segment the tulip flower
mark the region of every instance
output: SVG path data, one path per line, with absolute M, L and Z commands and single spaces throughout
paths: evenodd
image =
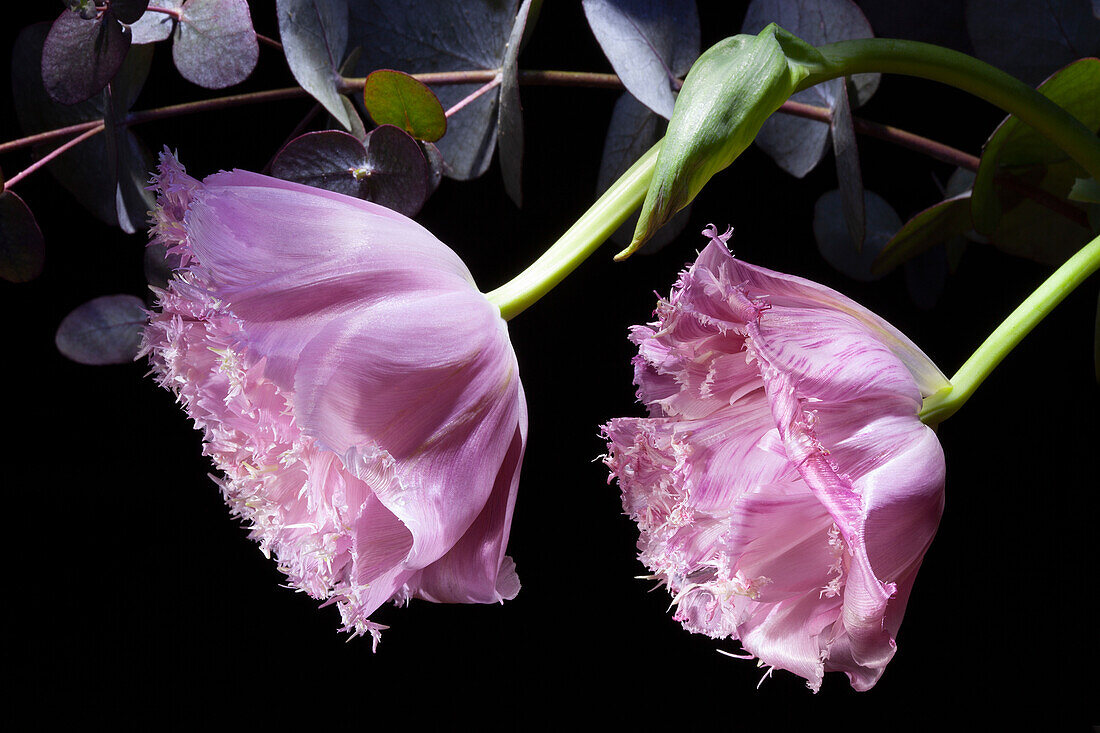
M 614 419 L 603 428 L 610 445 L 606 462 L 621 488 L 624 508 L 640 528 L 640 559 L 672 593 L 676 618 L 689 631 L 740 641 L 745 652 L 770 667 L 792 671 L 818 691 L 825 671 L 843 670 L 856 690 L 872 688 L 896 651 L 896 636 L 917 571 L 939 524 L 944 498 L 944 457 L 935 433 L 917 418 L 924 398 L 948 384 L 943 375 L 913 343 L 884 320 L 828 287 L 740 262 L 728 252 L 724 236 L 709 227 L 710 243 L 680 279 L 668 300 L 659 301 L 654 325 L 633 327 L 630 338 L 640 349 L 634 363 L 639 399 L 647 405 L 651 417 Z
M 436 602 L 487 603 L 513 598 L 520 589 L 513 562 L 505 553 L 527 433 L 527 412 L 516 361 L 500 311 L 479 292 L 460 257 L 412 220 L 372 203 L 244 171 L 221 172 L 198 182 L 165 152 L 153 187 L 158 195 L 151 233 L 182 263 L 165 290 L 155 289 L 158 304 L 144 333 L 144 346 L 160 384 L 172 390 L 204 436 L 204 449 L 223 476 L 218 481 L 233 514 L 245 521 L 264 552 L 274 556 L 294 586 L 339 608 L 346 630 L 378 638 L 381 627 L 368 616 L 389 599 L 401 604 L 414 597 Z

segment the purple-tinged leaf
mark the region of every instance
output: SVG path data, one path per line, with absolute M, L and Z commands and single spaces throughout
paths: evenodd
M 81 364 L 94 365 L 121 364 L 133 361 L 140 348 L 141 334 L 147 319 L 145 307 L 140 299 L 131 295 L 118 294 L 98 297 L 79 306 L 65 317 L 58 328 L 55 338 L 57 349 L 66 357 Z
M 376 125 L 395 125 L 416 139 L 433 142 L 443 137 L 447 129 L 447 119 L 440 101 L 428 87 L 413 77 L 403 72 L 380 68 L 367 76 L 363 91 L 364 106 Z
M 277 0 L 276 5 L 281 43 L 290 69 L 300 86 L 316 99 L 348 131 L 352 131 L 352 120 L 348 117 L 337 86 L 337 71 L 346 49 L 348 30 L 348 15 L 347 0 Z
M 672 83 L 689 68 L 699 54 L 700 32 L 698 15 L 694 0 L 584 0 L 583 5 L 587 20 L 602 49 L 627 90 L 653 111 L 667 119 L 671 117 L 675 99 Z
M 367 152 L 364 144 L 350 134 L 335 130 L 306 133 L 290 141 L 276 155 L 271 164 L 272 175 L 279 178 L 364 199 L 362 182 L 365 177 L 367 162 Z
M 400 129 L 390 125 L 383 125 L 369 133 L 365 145 L 351 135 L 338 131 L 324 131 L 305 134 L 288 143 L 276 156 L 271 166 L 272 174 L 280 178 L 372 201 L 409 216 L 417 213 L 428 195 L 429 167 L 417 142 Z
M 412 73 L 501 68 L 508 40 L 519 4 L 518 0 L 471 0 L 443 3 L 432 0 L 407 0 L 397 8 L 381 0 L 350 0 L 350 43 L 364 48 L 358 69 L 362 75 L 381 68 L 397 69 Z M 488 169 L 496 143 L 496 119 L 498 108 L 498 92 L 494 90 L 481 95 L 448 120 L 448 133 L 437 143 L 447 162 L 446 175 L 461 180 L 476 178 Z M 434 92 L 447 110 L 483 86 L 479 83 L 439 86 Z
M 11 282 L 26 282 L 35 278 L 41 273 L 44 264 L 45 248 L 43 236 L 31 211 L 22 200 L 13 191 L 0 191 L 0 277 Z
M 1030 84 L 1037 84 L 1055 70 L 1080 58 L 1100 54 L 1100 22 L 1085 0 L 966 0 L 966 25 L 977 56 Z
M 871 266 L 871 273 L 878 276 L 887 274 L 898 266 L 955 237 L 965 235 L 972 227 L 970 212 L 970 193 L 967 191 L 938 203 L 916 214 L 886 243 Z
M 830 123 L 830 131 L 836 164 L 838 182 L 845 220 L 852 240 L 858 250 L 862 248 L 865 235 L 865 213 L 863 203 L 863 184 L 858 149 L 846 84 L 844 79 L 834 79 L 827 83 L 835 84 L 833 93 L 836 100 Z
M 159 9 L 170 11 L 166 13 L 159 10 L 148 10 L 135 22 L 131 25 L 132 43 L 136 45 L 153 43 L 165 40 L 171 35 L 176 22 L 175 18 L 184 4 L 184 0 L 157 0 L 155 7 Z
M 110 5 L 110 11 L 119 22 L 126 24 L 132 24 L 138 21 L 145 12 L 150 2 L 149 0 L 111 0 Z
M 865 190 L 866 234 L 863 247 L 858 252 L 851 238 L 843 214 L 840 191 L 834 190 L 826 193 L 819 198 L 814 207 L 813 229 L 819 252 L 834 268 L 853 279 L 866 282 L 882 277 L 872 271 L 872 265 L 887 243 L 902 226 L 902 222 L 893 208 L 881 196 Z
M 627 92 L 621 95 L 614 108 L 603 148 L 597 180 L 597 192 L 602 193 L 663 136 L 667 122 Z M 690 215 L 690 204 L 673 216 L 669 222 L 657 230 L 639 250 L 639 254 L 651 254 L 658 251 L 676 238 L 685 228 Z M 610 239 L 621 248 L 627 247 L 632 241 L 639 214 L 635 212 L 611 234 Z
M 74 104 L 88 99 L 103 89 L 118 70 L 130 46 L 131 41 L 129 29 L 118 22 L 110 11 L 97 20 L 86 20 L 69 10 L 65 10 L 52 25 L 44 43 L 41 61 L 41 75 L 47 92 L 52 99 L 63 104 Z
M 239 83 L 250 75 L 258 60 L 258 45 L 246 0 L 187 0 L 182 7 L 173 42 L 173 57 L 176 67 L 184 78 L 204 88 L 219 89 Z
M 518 77 L 518 56 L 532 6 L 532 0 L 523 0 L 516 17 L 508 42 L 502 66 L 502 79 L 500 91 L 500 106 L 498 118 L 498 141 L 501 171 L 506 191 L 517 207 L 522 205 L 523 120 Z M 534 5 L 536 17 L 542 0 L 538 0 Z
M 369 133 L 366 145 L 367 154 L 366 189 L 368 199 L 411 217 L 418 213 L 429 194 L 429 182 L 430 172 L 428 163 L 417 141 L 398 128 L 390 125 L 382 125 Z
M 746 13 L 742 28 L 743 33 L 756 34 L 772 21 L 814 46 L 851 39 L 872 37 L 871 27 L 857 6 L 849 0 L 753 0 Z M 785 115 L 773 115 L 763 126 L 756 139 L 757 144 L 783 169 L 798 178 L 804 177 L 819 163 L 828 146 L 829 126 L 821 122 Z M 822 84 L 794 94 L 790 100 L 833 110 L 838 97 L 836 85 Z M 878 87 L 879 74 L 862 74 L 850 78 L 855 94 L 850 100 L 855 108 L 865 103 Z

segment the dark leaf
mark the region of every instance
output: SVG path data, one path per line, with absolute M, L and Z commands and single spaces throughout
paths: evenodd
M 181 16 L 176 28 L 173 46 L 173 57 L 176 67 L 184 78 L 205 88 L 218 89 L 239 83 L 250 75 L 258 60 L 258 45 L 246 0 L 187 0 L 181 8 Z
M 367 166 L 365 181 L 366 198 L 408 216 L 414 216 L 420 209 L 428 196 L 430 171 L 427 161 L 417 141 L 398 128 L 390 125 L 382 125 L 371 132 L 366 142 Z
M 121 23 L 130 24 L 137 22 L 146 11 L 146 9 L 150 3 L 149 0 L 111 0 L 110 5 L 110 11 Z
M 985 144 L 979 169 L 973 185 L 972 207 L 975 229 L 980 233 L 989 235 L 997 228 L 1008 201 L 1020 199 L 997 180 L 1002 171 L 1027 178 L 1043 178 L 1046 174 L 1031 169 L 1056 163 L 1069 162 L 1066 153 L 1013 115 L 1003 121 Z M 1100 59 L 1083 59 L 1056 72 L 1038 88 L 1041 92 L 1079 120 L 1093 132 L 1100 128 L 1100 106 L 1097 102 L 1097 91 L 1100 87 Z M 1048 189 L 1057 196 L 1065 197 L 1069 190 Z M 1081 177 L 1085 173 L 1074 166 Z
M 91 99 L 72 105 L 62 105 L 49 98 L 44 89 L 39 71 L 42 48 L 48 29 L 47 24 L 38 24 L 24 29 L 17 39 L 13 49 L 12 83 L 15 105 L 21 127 L 29 134 L 103 118 L 106 112 L 105 94 L 101 94 Z M 104 171 L 115 168 L 108 160 L 106 135 L 97 135 L 69 150 L 47 165 L 47 169 L 96 217 L 112 226 L 118 224 L 115 184 L 104 178 Z M 133 102 L 141 83 L 148 74 L 149 50 L 133 46 L 117 75 L 124 107 Z M 125 148 L 136 150 L 141 147 L 134 134 L 127 129 L 123 136 L 127 141 Z M 57 146 L 53 144 L 34 149 L 39 156 Z M 144 227 L 144 214 L 138 227 Z
M 970 213 L 970 192 L 965 192 L 929 207 L 912 218 L 887 242 L 872 265 L 871 272 L 877 276 L 885 275 L 901 264 L 954 237 L 963 235 L 972 228 Z
M 861 281 L 871 281 L 881 277 L 871 270 L 872 265 L 887 243 L 902 226 L 902 222 L 892 207 L 881 196 L 865 190 L 866 234 L 863 248 L 857 251 L 850 237 L 843 213 L 840 192 L 834 189 L 826 193 L 817 200 L 814 209 L 813 231 L 820 253 L 835 269 L 854 279 Z
M 43 270 L 45 251 L 43 236 L 31 211 L 22 200 L 12 191 L 1 191 L 0 196 L 0 277 L 11 282 L 25 282 L 36 278 Z
M 1100 54 L 1100 23 L 1085 0 L 1047 0 L 1043 2 L 1032 0 L 966 0 L 966 23 L 976 56 L 1031 84 L 1037 84 L 1056 69 L 1080 58 Z
M 174 13 L 178 13 L 185 0 L 157 0 L 155 7 L 174 12 L 167 13 L 154 10 L 145 12 L 136 22 L 131 25 L 132 39 L 132 44 L 144 44 L 153 43 L 165 40 L 171 35 L 175 22 Z
M 498 118 L 498 140 L 501 170 L 506 191 L 518 207 L 522 205 L 523 124 L 518 75 L 518 56 L 532 6 L 532 0 L 523 0 L 516 17 L 508 42 L 502 66 L 502 79 L 500 91 L 500 106 Z M 541 4 L 539 0 L 535 4 L 536 15 Z
M 835 79 L 828 83 L 833 83 L 836 102 L 830 122 L 830 131 L 836 164 L 838 182 L 845 219 L 852 240 L 858 250 L 862 248 L 865 235 L 865 213 L 863 205 L 863 185 L 856 136 L 852 119 L 846 84 L 843 79 Z
M 55 338 L 55 343 L 59 351 L 68 358 L 79 363 L 93 365 L 121 364 L 133 361 L 140 348 L 142 330 L 146 322 L 146 312 L 142 301 L 135 296 L 119 294 L 99 297 L 80 305 L 65 317 L 58 328 Z
M 131 233 L 146 230 L 148 215 L 155 202 L 152 192 L 147 189 L 149 176 L 154 164 L 150 153 L 121 121 L 128 110 L 129 104 L 136 96 L 135 88 L 139 89 L 144 80 L 152 54 L 152 46 L 135 46 L 132 53 L 146 55 L 150 58 L 133 65 L 136 76 L 120 73 L 104 92 L 108 100 L 104 110 L 105 136 L 108 168 L 103 171 L 104 182 L 114 186 L 117 223 L 124 232 Z
M 774 22 L 814 46 L 873 35 L 870 25 L 857 6 L 848 0 L 753 0 L 747 11 L 742 29 L 742 33 L 757 33 L 769 23 Z M 800 179 L 814 168 L 824 155 L 828 144 L 829 126 L 821 122 L 785 115 L 773 115 L 764 125 L 756 139 L 757 144 L 782 168 Z M 791 100 L 832 110 L 838 97 L 838 86 L 823 84 L 794 94 Z M 853 106 L 858 107 L 869 99 L 878 85 L 879 74 L 865 74 L 852 77 L 854 89 Z
M 516 15 L 519 0 L 471 0 L 443 3 L 432 0 L 409 0 L 396 8 L 381 0 L 350 0 L 350 43 L 364 48 L 358 69 L 363 75 L 377 69 L 397 69 L 412 73 L 501 68 L 507 43 Z M 492 91 L 477 98 L 448 120 L 448 132 L 437 143 L 448 165 L 446 175 L 463 181 L 480 176 L 489 166 L 496 141 L 497 91 Z M 481 87 L 482 83 L 439 86 L 435 91 L 444 108 L 448 109 Z
M 1084 205 L 1071 203 L 1066 198 L 1081 169 L 1071 160 L 1029 168 L 1027 177 L 1022 179 L 1029 187 L 1053 194 L 1056 203 L 1045 205 L 1029 196 L 1010 191 L 1001 196 L 1005 206 L 996 226 L 988 235 L 988 241 L 1004 252 L 1054 266 L 1058 266 L 1094 236 Z
M 292 140 L 276 155 L 271 165 L 271 173 L 276 177 L 360 198 L 366 198 L 362 191 L 367 168 L 367 155 L 365 145 L 350 134 L 337 131 L 323 131 L 307 133 Z
M 433 142 L 443 137 L 447 129 L 447 119 L 440 101 L 427 86 L 404 72 L 383 69 L 372 72 L 366 79 L 364 87 L 364 104 L 373 121 L 378 125 L 387 124 L 397 126 L 413 137 L 422 140 Z
M 275 157 L 270 170 L 276 177 L 372 201 L 410 216 L 418 211 L 427 197 L 429 172 L 428 164 L 417 142 L 398 128 L 384 124 L 369 134 L 365 145 L 350 134 L 334 131 L 307 133 L 288 143 Z
M 347 43 L 347 0 L 276 0 L 280 38 L 288 64 L 297 82 L 330 112 L 346 130 L 352 131 L 352 121 L 348 116 L 337 87 L 337 70 L 343 57 Z
M 100 91 L 115 74 L 125 57 L 131 42 L 129 29 L 119 23 L 110 11 L 98 20 L 86 20 L 66 9 L 53 23 L 44 44 L 41 60 L 41 75 L 47 92 L 51 98 L 63 104 L 74 104 L 88 99 Z
M 687 71 L 699 54 L 700 32 L 698 15 L 694 0 L 584 0 L 583 5 L 587 20 L 602 49 L 626 88 L 646 106 L 667 119 L 671 117 L 675 99 L 672 83 Z
M 633 163 L 663 136 L 667 122 L 627 92 L 621 95 L 614 108 L 604 144 L 597 181 L 597 192 L 601 193 L 630 168 Z M 642 255 L 655 253 L 672 241 L 684 230 L 690 216 L 690 204 L 673 216 L 669 223 L 658 229 L 639 251 Z M 621 248 L 627 247 L 631 242 L 638 218 L 638 212 L 634 212 L 611 234 L 610 239 Z

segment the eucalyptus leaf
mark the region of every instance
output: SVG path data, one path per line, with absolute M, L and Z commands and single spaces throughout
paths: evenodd
M 849 0 L 753 0 L 748 9 L 742 27 L 742 33 L 757 33 L 771 21 L 814 46 L 858 38 L 872 37 L 874 32 L 858 7 Z M 784 170 L 801 179 L 820 162 L 828 146 L 829 126 L 824 123 L 788 115 L 773 115 L 764 125 L 756 139 L 757 144 Z M 833 110 L 838 98 L 838 86 L 823 84 L 794 94 L 790 100 Z M 851 77 L 855 94 L 851 101 L 856 108 L 866 102 L 878 87 L 878 74 L 862 74 Z
M 438 141 L 447 131 L 447 119 L 440 101 L 428 87 L 413 77 L 403 72 L 385 69 L 372 72 L 366 79 L 363 93 L 364 105 L 376 125 L 390 124 L 401 128 L 415 138 L 430 142 Z
M 532 0 L 523 0 L 516 17 L 508 42 L 502 65 L 499 111 L 497 127 L 500 166 L 506 191 L 517 207 L 522 205 L 522 165 L 524 141 L 522 111 L 519 90 L 518 56 L 532 6 Z M 536 16 L 542 0 L 534 3 Z
M 364 179 L 367 169 L 367 153 L 364 144 L 350 134 L 338 131 L 321 131 L 304 134 L 287 143 L 276 155 L 271 164 L 271 172 L 275 177 L 360 198 L 366 198 L 362 193 Z
M 181 9 L 185 0 L 157 0 L 155 7 L 172 12 L 167 13 L 156 10 L 148 10 L 135 22 L 131 26 L 132 44 L 147 44 L 162 41 L 169 38 L 173 30 L 175 23 L 174 13 Z
M 1060 67 L 1080 58 L 1100 54 L 1100 23 L 1087 0 L 965 0 L 966 24 L 976 56 L 1031 84 L 1036 84 Z
M 698 14 L 694 0 L 583 0 L 583 8 L 590 27 L 605 54 L 627 90 L 653 111 L 667 119 L 671 118 L 675 100 L 672 84 L 684 73 L 699 54 L 700 30 Z
M 844 215 L 840 192 L 833 189 L 819 198 L 814 207 L 813 230 L 819 251 L 829 264 L 839 271 L 853 279 L 866 282 L 875 280 L 882 276 L 872 271 L 873 263 L 889 241 L 903 226 L 897 213 L 886 201 L 873 192 L 865 191 L 866 235 L 863 247 L 857 251 L 850 237 Z
M 432 0 L 409 0 L 396 8 L 382 0 L 349 0 L 349 42 L 363 49 L 357 72 L 363 75 L 378 69 L 395 69 L 412 73 L 502 68 L 508 39 L 517 14 L 518 0 L 466 0 L 462 2 L 439 3 Z M 448 120 L 448 133 L 437 143 L 448 165 L 446 175 L 461 180 L 476 178 L 488 169 L 496 142 L 496 120 L 498 109 L 498 92 L 490 91 L 479 96 Z M 439 86 L 435 92 L 444 108 L 448 109 L 482 87 L 481 83 Z
M 11 282 L 26 282 L 37 277 L 43 269 L 45 256 L 44 238 L 33 214 L 20 197 L 10 190 L 0 191 L 0 277 Z
M 178 70 L 185 79 L 206 88 L 219 89 L 239 83 L 250 75 L 258 60 L 258 46 L 247 0 L 187 0 L 181 8 L 173 43 L 173 59 Z
M 90 365 L 122 364 L 133 361 L 140 348 L 142 331 L 147 319 L 145 307 L 140 299 L 131 295 L 119 294 L 98 297 L 79 306 L 67 315 L 60 324 L 55 336 L 55 343 L 59 351 L 68 358 L 79 363 Z
M 110 10 L 99 19 L 87 20 L 69 10 L 65 10 L 52 25 L 43 47 L 41 61 L 41 78 L 50 97 L 61 104 L 73 104 L 84 101 L 101 91 L 115 74 L 122 63 L 131 44 L 130 30 L 119 22 Z
M 409 216 L 417 213 L 429 194 L 429 166 L 416 140 L 392 125 L 382 125 L 368 134 L 365 144 L 350 134 L 338 131 L 327 131 L 308 133 L 292 140 L 276 156 L 271 165 L 272 174 L 280 178 L 375 202 Z
M 435 144 L 428 142 L 420 141 L 420 147 L 428 165 L 428 187 L 429 195 L 435 191 L 439 186 L 444 175 L 445 163 L 443 156 L 439 149 Z
M 288 64 L 299 85 L 315 98 L 348 131 L 352 131 L 352 122 L 345 108 L 337 86 L 337 72 L 346 49 L 348 30 L 348 15 L 347 0 L 276 0 L 280 38 Z
M 858 250 L 862 248 L 865 235 L 865 213 L 863 203 L 863 185 L 858 150 L 846 85 L 844 79 L 835 79 L 829 82 L 835 84 L 834 93 L 836 102 L 830 122 L 830 136 L 832 140 L 839 188 L 846 223 L 853 242 Z
M 621 95 L 615 105 L 604 143 L 597 180 L 597 192 L 602 193 L 662 137 L 667 125 L 666 121 L 627 92 Z M 685 228 L 689 220 L 691 204 L 679 212 L 664 226 L 655 232 L 639 251 L 640 254 L 651 254 L 658 251 L 676 238 Z M 638 219 L 638 212 L 634 212 L 611 234 L 610 239 L 622 249 L 630 244 Z

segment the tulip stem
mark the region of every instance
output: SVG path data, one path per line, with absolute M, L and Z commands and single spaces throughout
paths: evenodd
M 929 44 L 912 41 L 873 38 L 846 41 L 818 47 L 825 60 L 824 67 L 812 68 L 809 75 L 799 86 L 800 90 L 839 77 L 872 72 L 903 74 L 938 81 L 971 93 L 1017 117 L 1056 144 L 1095 178 L 1100 179 L 1100 139 L 1072 115 L 1038 91 L 995 67 L 962 53 Z
M 1023 302 L 1009 316 L 978 348 L 951 379 L 952 385 L 926 398 L 919 416 L 928 425 L 938 424 L 952 415 L 967 401 L 976 389 L 992 371 L 1023 338 L 1072 291 L 1100 267 L 1100 237 L 1096 237 L 1064 263 Z
M 643 155 L 547 250 L 531 265 L 510 281 L 487 294 L 487 298 L 499 307 L 503 318 L 508 321 L 538 300 L 566 277 L 602 244 L 642 202 L 648 188 L 661 143 L 659 142 Z

